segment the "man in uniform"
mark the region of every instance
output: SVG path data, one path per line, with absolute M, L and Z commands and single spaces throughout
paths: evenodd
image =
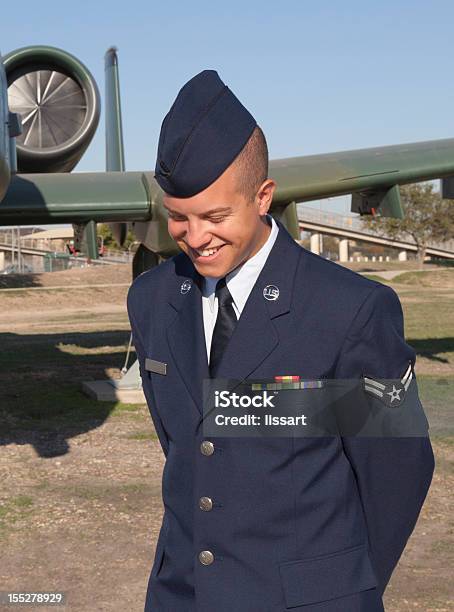
M 208 437 L 203 434 L 203 381 L 216 378 L 237 380 L 272 379 L 277 375 L 292 375 L 314 380 L 365 379 L 375 395 L 388 393 L 383 379 L 401 380 L 403 393 L 412 389 L 414 401 L 419 402 L 413 368 L 416 354 L 404 341 L 402 309 L 394 291 L 300 248 L 283 226 L 268 214 L 276 183 L 268 177 L 268 156 L 265 138 L 253 117 L 213 70 L 197 74 L 182 88 L 161 126 L 155 177 L 164 192 L 169 232 L 183 252 L 135 279 L 128 296 L 128 309 L 147 402 L 166 459 L 162 485 L 164 515 L 144 607 L 147 612 L 382 612 L 382 593 L 413 529 L 430 484 L 434 465 L 429 436 L 395 437 L 328 436 L 324 437 Z

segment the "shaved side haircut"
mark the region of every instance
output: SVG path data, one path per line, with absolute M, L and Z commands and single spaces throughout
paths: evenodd
M 240 193 L 246 197 L 249 202 L 253 201 L 258 189 L 262 183 L 268 176 L 268 150 L 265 137 L 261 128 L 257 125 L 254 129 L 249 139 L 233 163 L 236 167 L 237 173 L 238 189 Z

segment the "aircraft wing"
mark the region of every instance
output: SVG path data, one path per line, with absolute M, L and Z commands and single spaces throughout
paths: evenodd
M 277 188 L 272 207 L 278 208 L 294 202 L 304 202 L 347 194 L 386 191 L 394 186 L 446 177 L 454 175 L 454 138 L 423 142 L 272 160 L 270 164 L 270 176 L 276 180 Z M 101 222 L 137 220 L 149 220 L 151 216 L 151 204 L 159 205 L 162 199 L 162 193 L 151 172 L 117 172 L 95 173 L 63 173 L 23 174 L 13 177 L 8 191 L 0 207 L 0 225 L 14 224 L 25 218 L 30 219 L 29 223 L 50 223 L 79 222 L 90 219 Z
M 408 144 L 379 147 L 276 160 L 271 162 L 270 174 L 277 182 L 277 192 L 275 196 L 275 206 L 281 206 L 293 201 L 302 202 L 348 194 L 357 194 L 356 201 L 365 205 L 365 210 L 357 209 L 356 212 L 369 213 L 366 203 L 375 201 L 376 208 L 383 204 L 383 200 L 394 186 L 447 177 L 454 175 L 454 139 L 443 139 Z M 381 213 L 390 216 L 401 216 L 397 207 L 392 208 L 393 202 L 388 203 L 388 209 L 381 209 Z

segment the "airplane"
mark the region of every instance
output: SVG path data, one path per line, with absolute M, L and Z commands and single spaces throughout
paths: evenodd
M 0 225 L 71 223 L 75 226 L 77 242 L 83 242 L 90 258 L 97 258 L 96 222 L 109 223 L 118 243 L 124 242 L 129 225 L 140 245 L 133 264 L 134 275 L 177 253 L 179 249 L 167 232 L 167 214 L 162 202 L 162 191 L 150 171 L 126 172 L 125 167 L 117 50 L 112 46 L 105 55 L 106 172 L 71 173 L 88 147 L 98 126 L 100 111 L 100 96 L 96 82 L 86 66 L 70 53 L 50 46 L 29 46 L 7 53 L 0 63 Z M 351 210 L 360 214 L 404 217 L 398 185 L 442 178 L 442 197 L 454 199 L 454 138 L 281 159 L 270 160 L 270 174 L 278 184 L 270 212 L 282 222 L 295 239 L 299 238 L 296 203 L 342 195 L 352 194 Z
M 123 136 L 117 50 L 114 46 L 105 53 L 105 116 L 106 172 L 72 172 L 88 147 L 98 127 L 100 112 L 100 96 L 96 82 L 86 66 L 70 53 L 52 46 L 30 46 L 15 50 L 0 58 L 0 226 L 63 223 L 74 224 L 76 245 L 92 259 L 97 259 L 96 223 L 108 223 L 119 245 L 123 243 L 129 227 L 140 244 L 133 259 L 133 277 L 180 251 L 167 230 L 167 213 L 163 205 L 163 193 L 151 171 L 125 172 Z M 454 199 L 454 138 L 271 160 L 268 174 L 278 183 L 271 207 L 271 214 L 281 221 L 295 239 L 300 239 L 296 204 L 351 193 L 351 210 L 360 214 L 402 218 L 404 213 L 399 192 L 400 185 L 441 178 L 443 198 Z M 137 367 L 130 379 L 138 376 Z

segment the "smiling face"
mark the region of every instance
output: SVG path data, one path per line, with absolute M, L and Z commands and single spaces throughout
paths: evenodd
M 238 189 L 237 167 L 232 163 L 218 179 L 201 192 L 189 198 L 179 198 L 164 194 L 164 205 L 168 212 L 168 231 L 181 250 L 188 255 L 199 273 L 203 276 L 221 278 L 257 253 L 269 236 L 270 228 L 266 220 L 266 214 L 270 206 L 275 187 L 275 182 L 267 178 L 260 186 L 253 201 L 249 201 Z

